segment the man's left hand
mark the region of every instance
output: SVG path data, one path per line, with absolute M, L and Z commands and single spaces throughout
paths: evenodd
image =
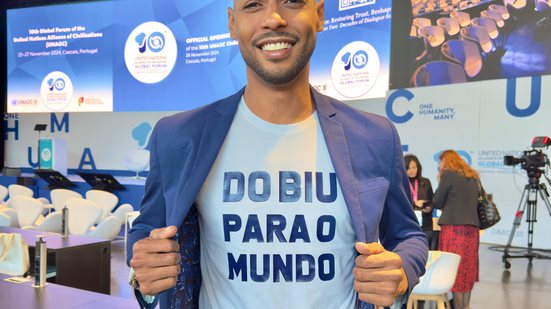
M 385 250 L 383 246 L 379 243 L 365 243 L 359 242 L 354 246 L 360 254 L 355 260 L 355 266 L 353 270 L 354 282 L 354 287 L 358 294 L 360 300 L 374 305 L 385 306 L 389 306 L 393 304 L 397 296 L 403 294 L 407 291 L 408 285 L 407 278 L 402 267 L 402 261 L 400 256 L 393 252 Z

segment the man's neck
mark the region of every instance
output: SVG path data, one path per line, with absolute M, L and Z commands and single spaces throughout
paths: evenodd
M 249 109 L 258 117 L 268 122 L 276 124 L 289 124 L 299 122 L 307 118 L 313 113 L 315 108 L 313 102 L 307 77 L 299 76 L 297 79 L 287 85 L 279 86 L 270 85 L 259 79 L 254 77 L 249 77 L 244 96 L 245 101 Z

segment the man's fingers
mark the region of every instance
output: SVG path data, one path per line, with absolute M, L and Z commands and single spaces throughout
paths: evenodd
M 357 292 L 362 293 L 368 293 L 378 295 L 389 295 L 394 296 L 398 284 L 394 282 L 361 282 L 354 280 L 354 288 Z
M 153 239 L 168 239 L 174 237 L 176 234 L 177 230 L 176 226 L 168 226 L 168 227 L 156 229 L 153 229 L 150 233 L 149 237 Z
M 143 284 L 140 281 L 140 291 L 145 295 L 156 295 L 166 290 L 175 286 L 177 281 L 177 277 L 169 277 L 171 278 L 166 278 Z
M 390 307 L 394 302 L 395 298 L 394 296 L 390 295 L 383 295 L 371 293 L 358 293 L 358 297 L 361 301 L 372 304 L 376 306 Z
M 381 253 L 385 250 L 383 246 L 380 243 L 376 242 L 369 243 L 357 242 L 355 245 L 356 250 L 362 255 L 367 255 L 367 256 L 375 254 Z
M 136 271 L 144 268 L 148 268 L 161 267 L 166 266 L 179 265 L 181 258 L 179 252 L 171 252 L 169 253 L 160 253 L 153 255 L 134 255 L 133 259 L 130 262 L 130 266 Z
M 133 253 L 135 257 L 137 253 L 138 254 L 143 253 L 147 254 L 152 253 L 162 253 L 175 252 L 179 252 L 179 246 L 177 242 L 173 240 L 167 239 L 156 239 L 146 238 L 136 242 L 133 246 Z
M 402 274 L 401 269 L 390 269 L 376 268 L 367 270 L 363 268 L 353 267 L 353 276 L 355 280 L 363 282 L 374 282 L 393 281 L 397 281 L 397 282 L 401 280 Z

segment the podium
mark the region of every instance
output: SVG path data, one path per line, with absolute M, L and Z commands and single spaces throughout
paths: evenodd
M 47 170 L 55 170 L 63 175 L 67 176 L 67 149 L 65 140 L 57 138 L 40 138 L 39 141 L 39 168 Z

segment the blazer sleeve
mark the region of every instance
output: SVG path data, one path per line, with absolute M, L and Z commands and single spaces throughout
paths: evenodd
M 448 193 L 451 187 L 451 181 L 449 172 L 443 172 L 440 178 L 440 182 L 432 200 L 433 206 L 434 207 L 438 209 L 443 209 L 447 198 Z
M 133 225 L 128 233 L 127 240 L 127 263 L 130 267 L 130 262 L 133 256 L 132 250 L 134 243 L 149 236 L 150 231 L 154 229 L 166 226 L 166 209 L 161 178 L 161 171 L 158 153 L 158 145 L 159 127 L 162 120 L 157 123 L 151 135 L 150 160 L 150 169 L 146 180 L 144 194 L 140 208 L 140 215 L 134 220 Z M 153 297 L 143 295 L 138 289 L 134 289 L 134 293 L 139 304 L 139 308 L 155 308 L 159 300 L 158 296 Z
M 411 205 L 412 205 L 411 197 L 406 189 L 409 181 L 406 174 L 401 146 L 397 132 L 394 126 L 391 124 L 393 136 L 392 161 L 390 175 L 390 186 L 382 216 L 379 228 L 379 234 L 381 242 L 387 250 L 395 252 L 401 257 L 403 265 L 408 281 L 408 287 L 407 296 L 419 281 L 419 277 L 424 274 L 428 251 L 427 240 L 418 223 Z
M 132 250 L 134 243 L 149 236 L 150 231 L 156 228 L 164 227 L 166 224 L 166 211 L 165 202 L 163 194 L 163 187 L 161 179 L 161 170 L 159 165 L 158 148 L 157 150 L 160 121 L 155 127 L 151 136 L 150 159 L 150 170 L 145 185 L 144 196 L 141 203 L 140 210 L 140 215 L 134 220 L 133 225 L 128 233 L 127 242 L 127 263 L 130 267 L 130 261 L 134 255 Z

